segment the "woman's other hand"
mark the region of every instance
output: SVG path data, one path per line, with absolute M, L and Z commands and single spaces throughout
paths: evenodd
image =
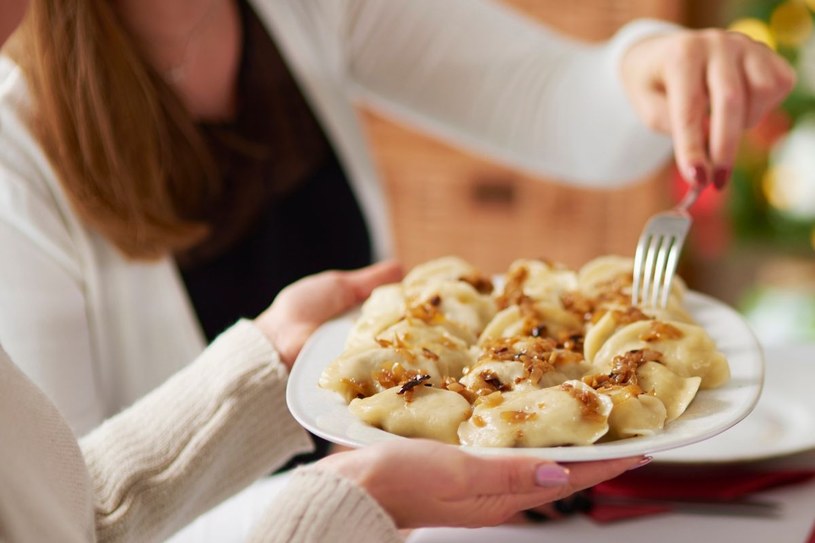
M 622 72 L 623 83 L 639 114 L 650 127 L 673 136 L 677 164 L 685 180 L 705 185 L 712 181 L 717 188 L 722 188 L 729 178 L 743 131 L 754 125 L 768 112 L 777 106 L 792 89 L 795 82 L 795 73 L 788 63 L 766 46 L 741 34 L 720 30 L 711 29 L 699 31 L 684 31 L 645 38 L 631 46 L 623 57 Z
M 306 277 L 288 286 L 279 293 L 270 307 L 255 319 L 255 323 L 273 343 L 285 365 L 290 369 L 307 338 L 313 333 L 316 328 L 327 320 L 348 310 L 364 301 L 375 287 L 401 280 L 402 270 L 396 262 L 388 261 L 352 271 L 329 271 Z
M 399 528 L 412 528 L 434 526 L 480 527 L 500 524 L 517 513 L 568 496 L 577 491 L 589 487 L 646 463 L 648 459 L 641 457 L 572 464 L 565 466 L 522 455 L 512 456 L 480 457 L 468 454 L 453 446 L 432 441 L 416 439 L 401 439 L 357 450 L 335 454 L 320 460 L 316 465 L 319 469 L 330 470 L 353 481 L 367 491 L 393 519 Z

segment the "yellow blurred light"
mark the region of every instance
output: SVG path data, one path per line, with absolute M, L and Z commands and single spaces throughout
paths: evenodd
M 782 175 L 778 167 L 769 167 L 766 171 L 762 179 L 762 191 L 768 203 L 776 209 L 782 211 L 790 207 L 790 203 L 784 192 L 779 185 L 779 181 Z M 788 171 L 785 175 L 789 175 Z
M 813 11 L 815 11 L 815 0 L 805 0 L 806 5 Z
M 727 28 L 732 31 L 741 33 L 755 40 L 763 43 L 774 50 L 777 49 L 776 41 L 772 34 L 768 25 L 762 20 L 754 18 L 743 18 L 735 21 Z M 815 0 L 810 0 L 814 5 Z
M 806 4 L 801 0 L 787 0 L 776 8 L 773 12 L 770 19 L 770 31 L 779 44 L 792 47 L 797 47 L 804 43 L 809 37 L 813 29 L 813 25 L 812 16 Z

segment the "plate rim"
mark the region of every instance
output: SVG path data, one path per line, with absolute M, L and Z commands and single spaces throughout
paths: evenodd
M 697 451 L 682 451 L 687 447 L 680 447 L 659 453 L 654 458 L 655 463 L 683 465 L 710 464 L 741 464 L 783 458 L 815 449 L 815 431 L 812 432 L 810 440 L 800 440 L 790 445 L 773 440 L 772 445 L 761 448 L 739 449 L 732 452 L 730 456 L 725 456 L 720 453 L 705 455 Z M 811 355 L 815 360 L 815 344 L 800 343 L 789 345 L 776 345 L 764 347 L 765 359 L 764 383 L 761 395 L 755 407 L 745 418 L 761 412 L 762 402 L 768 398 L 767 392 L 777 392 L 768 376 L 771 367 L 775 364 L 784 364 L 777 362 L 769 362 L 779 356 L 776 352 L 786 353 L 788 351 L 809 350 Z M 810 395 L 810 403 L 800 402 L 802 410 L 809 412 L 808 408 L 812 407 L 812 413 L 809 424 L 811 428 L 815 430 L 815 396 Z M 811 363 L 809 369 L 810 373 L 815 377 L 815 363 Z M 807 361 L 800 360 L 794 363 L 799 364 L 803 367 L 807 366 Z M 687 446 L 694 447 L 703 443 L 699 442 Z M 723 437 L 723 433 L 712 437 L 717 438 Z M 789 393 L 788 389 L 780 393 Z
M 462 450 L 474 454 L 492 456 L 520 455 L 537 457 L 555 461 L 582 462 L 653 454 L 690 445 L 708 439 L 725 431 L 743 420 L 755 407 L 763 389 L 765 374 L 765 363 L 762 349 L 755 334 L 746 321 L 735 309 L 708 295 L 689 290 L 685 294 L 685 307 L 691 311 L 697 308 L 727 314 L 731 323 L 737 323 L 745 338 L 741 348 L 752 354 L 753 359 L 750 365 L 754 380 L 744 386 L 755 389 L 753 393 L 738 404 L 738 410 L 724 420 L 708 427 L 705 431 L 672 440 L 639 437 L 592 445 L 533 448 L 489 448 L 458 445 Z M 312 334 L 303 347 L 289 375 L 286 391 L 286 401 L 290 412 L 301 425 L 312 433 L 332 442 L 355 448 L 366 446 L 381 441 L 411 439 L 369 426 L 352 415 L 339 395 L 332 391 L 321 389 L 317 383 L 319 375 L 331 359 L 325 360 L 317 371 L 316 362 L 311 362 L 311 352 L 319 347 L 323 338 L 334 326 L 350 326 L 355 309 L 323 324 Z M 305 375 L 309 375 L 317 372 L 312 385 L 318 397 L 330 402 L 333 408 L 344 408 L 346 416 L 339 415 L 340 420 L 348 421 L 341 435 L 336 431 L 325 430 L 306 409 L 301 409 L 300 403 L 305 400 L 297 396 L 301 383 L 306 386 Z M 376 439 L 363 441 L 349 437 L 349 428 L 353 431 L 355 427 L 364 433 L 376 435 Z M 698 392 L 703 398 L 706 393 L 714 393 L 733 389 L 732 379 L 722 388 Z M 711 334 L 721 351 L 716 335 Z M 335 351 L 337 356 L 341 350 L 341 345 Z M 664 430 L 658 437 L 666 435 Z

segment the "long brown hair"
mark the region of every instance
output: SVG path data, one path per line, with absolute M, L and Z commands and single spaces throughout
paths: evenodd
M 117 18 L 109 0 L 32 0 L 26 19 L 10 43 L 9 52 L 22 68 L 35 100 L 30 123 L 74 208 L 85 223 L 116 245 L 125 255 L 137 259 L 153 259 L 193 245 L 207 234 L 207 225 L 184 216 L 181 204 L 209 199 L 219 187 L 215 168 L 195 124 L 177 97 L 146 62 Z

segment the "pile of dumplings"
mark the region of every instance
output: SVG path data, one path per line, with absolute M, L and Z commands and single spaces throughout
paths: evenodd
M 500 288 L 468 262 L 454 256 L 437 259 L 413 268 L 400 283 L 378 287 L 363 305 L 340 356 L 323 371 L 319 385 L 344 397 L 352 413 L 368 424 L 399 435 L 481 447 L 541 447 L 581 445 L 656 434 L 685 411 L 699 390 L 720 387 L 730 379 L 729 365 L 705 330 L 696 324 L 683 307 L 684 283 L 676 279 L 667 308 L 655 310 L 631 306 L 632 259 L 607 255 L 589 262 L 577 271 L 545 261 L 524 259 L 512 263 Z

